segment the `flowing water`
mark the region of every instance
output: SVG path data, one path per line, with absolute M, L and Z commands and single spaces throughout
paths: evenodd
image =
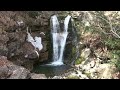
M 68 15 L 65 19 L 64 22 L 64 26 L 63 30 L 61 29 L 56 15 L 55 15 L 51 17 L 51 31 L 52 35 L 53 47 L 53 62 L 49 64 L 56 66 L 61 65 L 63 65 L 63 55 L 65 46 L 68 33 L 67 29 L 68 30 L 69 19 L 70 21 L 71 16 Z
M 66 41 L 68 34 L 68 27 L 69 21 L 71 17 L 71 16 L 68 15 L 65 19 L 64 22 L 64 26 L 63 31 L 60 27 L 60 25 L 56 15 L 53 15 L 50 20 L 51 26 L 52 41 L 53 43 L 53 61 L 51 63 L 42 65 L 37 65 L 35 66 L 33 71 L 37 73 L 42 73 L 46 75 L 47 76 L 52 76 L 59 75 L 67 71 L 70 67 L 70 66 L 64 64 L 63 62 L 64 58 L 63 60 L 65 45 L 66 45 Z

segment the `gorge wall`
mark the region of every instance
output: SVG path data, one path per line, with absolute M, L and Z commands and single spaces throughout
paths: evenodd
M 52 51 L 51 47 L 52 48 L 50 40 L 51 40 L 50 31 L 50 17 L 54 14 L 64 16 L 69 15 L 65 12 L 61 11 L 1 11 L 0 14 L 0 54 L 1 56 L 5 56 L 16 65 L 23 66 L 28 69 L 31 70 L 33 69 L 33 64 L 39 62 L 48 62 L 48 60 L 51 60 Z M 76 53 L 75 49 L 77 50 L 79 50 L 75 48 L 76 44 L 76 41 L 74 40 L 77 40 L 75 36 L 76 36 L 74 28 L 71 26 L 69 30 L 70 33 L 68 38 L 67 41 L 65 56 L 66 61 L 64 62 L 66 63 L 70 62 L 71 64 L 71 58 L 73 61 L 73 55 L 71 55 L 71 51 L 75 53 Z M 33 37 L 37 36 L 42 38 L 43 49 L 39 52 L 39 59 L 37 54 L 34 50 L 34 48 L 31 43 L 26 41 L 27 37 L 26 29 L 28 26 L 29 30 L 29 31 Z M 70 48 L 72 49 L 69 49 Z

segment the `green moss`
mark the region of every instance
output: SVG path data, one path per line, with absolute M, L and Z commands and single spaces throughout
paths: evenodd
M 79 77 L 77 76 L 71 75 L 66 78 L 67 79 L 79 79 Z
M 76 50 L 74 46 L 72 49 L 72 54 L 75 54 Z
M 83 60 L 84 62 L 85 58 L 81 57 L 79 58 L 75 61 L 75 65 L 81 64 Z
M 77 65 L 81 63 L 81 62 L 78 58 L 75 62 L 75 65 Z

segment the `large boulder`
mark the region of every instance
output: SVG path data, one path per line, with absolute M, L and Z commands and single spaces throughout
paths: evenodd
M 0 56 L 0 79 L 27 79 L 27 77 L 30 72 L 30 71 L 26 69 L 23 67 L 15 65 L 11 62 L 6 59 L 8 58 L 4 56 Z

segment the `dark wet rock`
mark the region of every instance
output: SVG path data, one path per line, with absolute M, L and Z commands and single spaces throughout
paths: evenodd
M 80 39 L 79 35 L 80 37 L 79 33 L 76 28 L 74 24 L 74 20 L 71 18 L 69 23 L 68 30 L 69 33 L 67 38 L 66 43 L 64 55 L 65 56 L 64 59 L 65 57 L 65 62 L 66 64 L 70 64 L 74 65 L 76 59 L 77 60 L 80 56 L 80 47 L 79 40 L 80 42 L 79 37 Z
M 47 61 L 48 59 L 48 51 L 44 53 L 40 53 L 40 58 L 39 62 Z

